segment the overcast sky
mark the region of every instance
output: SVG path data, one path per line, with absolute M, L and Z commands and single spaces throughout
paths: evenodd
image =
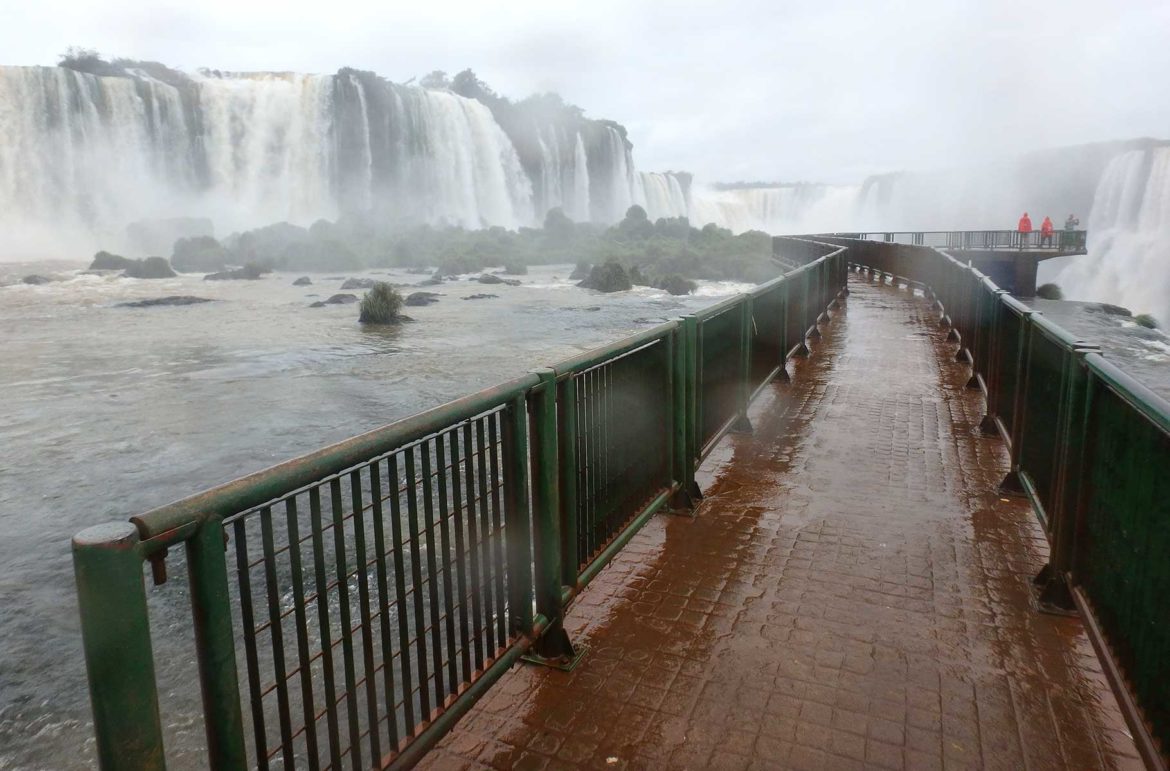
M 1170 138 L 1170 0 L 1021 2 L 995 0 L 890 2 L 799 1 L 619 2 L 603 0 L 488 3 L 441 0 L 414 2 L 273 2 L 248 0 L 142 3 L 121 0 L 29 2 L 0 0 L 0 64 L 53 64 L 68 45 L 82 45 L 108 55 L 157 60 L 179 68 L 332 72 L 345 65 L 372 70 L 399 82 L 438 68 L 452 73 L 469 66 L 497 91 L 514 98 L 549 89 L 584 108 L 589 116 L 615 119 L 628 127 L 640 170 L 693 170 L 702 180 L 807 180 L 856 183 L 869 173 L 975 162 L 1028 149 L 1147 135 Z

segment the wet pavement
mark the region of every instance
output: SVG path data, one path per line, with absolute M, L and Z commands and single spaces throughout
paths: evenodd
M 567 613 L 566 629 L 588 652 L 573 673 L 527 666 L 510 671 L 423 762 L 429 768 L 913 768 L 1143 768 L 1080 621 L 1035 612 L 1029 578 L 1044 564 L 1047 546 L 1027 503 L 995 493 L 1008 464 L 1003 442 L 978 434 L 983 398 L 963 387 L 969 376 L 922 298 L 850 275 L 852 294 L 806 359 L 795 364 L 792 384 L 776 384 L 753 406 L 754 435 L 729 437 L 708 460 L 701 480 L 706 498 L 694 516 L 657 515 L 580 596 Z

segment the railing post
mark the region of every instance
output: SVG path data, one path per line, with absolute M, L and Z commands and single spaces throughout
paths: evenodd
M 528 421 L 526 395 L 520 394 L 508 405 L 503 414 L 504 490 L 505 520 L 507 555 L 509 619 L 511 634 L 527 635 L 532 633 L 533 625 L 532 594 L 532 546 L 530 538 L 530 515 L 528 481 L 528 450 L 527 433 Z
M 737 418 L 731 430 L 737 433 L 751 433 L 753 429 L 747 414 L 751 396 L 751 355 L 753 332 L 752 299 L 750 295 L 745 295 L 741 297 L 740 308 L 740 345 Z
M 685 387 L 685 408 L 686 442 L 685 448 L 686 482 L 689 494 L 694 501 L 701 500 L 702 495 L 695 478 L 695 467 L 699 454 L 699 424 L 698 334 L 697 319 L 693 314 L 682 317 L 683 328 L 685 363 L 684 381 Z
M 216 771 L 223 769 L 244 769 L 247 765 L 227 574 L 224 531 L 221 517 L 212 517 L 205 521 L 186 544 L 192 610 L 210 768 Z
M 548 624 L 531 652 L 538 663 L 563 667 L 573 665 L 576 653 L 563 627 L 562 572 L 562 539 L 558 482 L 558 455 L 556 377 L 553 369 L 536 370 L 541 381 L 531 391 L 533 442 L 532 448 L 535 561 L 534 587 L 536 611 L 547 619 Z
M 1035 580 L 1040 589 L 1038 604 L 1043 611 L 1064 614 L 1075 614 L 1075 603 L 1072 597 L 1069 577 L 1073 567 L 1081 484 L 1083 473 L 1083 457 L 1087 442 L 1088 414 L 1090 407 L 1088 370 L 1084 363 L 1085 354 L 1099 352 L 1099 346 L 1079 345 L 1065 354 L 1064 375 L 1066 386 L 1062 394 L 1061 420 L 1058 430 L 1056 469 L 1052 505 L 1048 515 L 1052 524 L 1051 546 L 1048 564 L 1043 567 Z
M 98 765 L 104 771 L 165 768 L 164 753 L 139 537 L 136 527 L 127 521 L 90 527 L 73 538 L 72 548 L 84 650 L 97 743 Z
M 670 504 L 674 509 L 692 509 L 695 503 L 690 494 L 691 483 L 693 476 L 693 463 L 689 462 L 688 449 L 688 417 L 686 370 L 687 348 L 686 327 L 681 321 L 668 338 L 671 375 L 670 379 L 671 391 L 671 425 L 672 479 L 679 487 Z

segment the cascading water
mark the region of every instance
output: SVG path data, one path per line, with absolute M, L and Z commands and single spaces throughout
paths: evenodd
M 1056 274 L 1055 278 L 1069 298 L 1113 302 L 1130 308 L 1135 312 L 1151 312 L 1164 323 L 1170 320 L 1170 145 L 1126 152 L 1114 158 L 1106 168 L 1097 187 L 1087 224 L 1089 234 L 1088 255 L 1073 260 Z

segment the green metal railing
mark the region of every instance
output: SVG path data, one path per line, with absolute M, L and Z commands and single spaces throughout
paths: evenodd
M 1170 584 L 1170 404 L 1110 363 L 1096 346 L 1086 343 L 1005 293 L 978 271 L 932 248 L 830 239 L 833 243 L 850 245 L 850 262 L 859 267 L 923 287 L 934 298 L 952 340 L 959 341 L 959 358 L 974 365 L 969 386 L 985 392 L 988 411 L 981 428 L 1002 435 L 1010 446 L 1012 468 L 1003 485 L 1005 491 L 1024 493 L 1031 499 L 1051 546 L 1049 562 L 1037 577 L 1041 607 L 1055 611 L 1079 611 L 1105 665 L 1143 756 L 1152 767 L 1163 766 L 1170 742 Z
M 166 582 L 168 552 L 181 547 L 185 556 L 209 764 L 213 769 L 411 766 L 505 671 L 526 654 L 567 665 L 576 653 L 561 626 L 567 606 L 656 511 L 696 501 L 695 469 L 716 441 L 731 428 L 747 426 L 748 404 L 767 382 L 782 375 L 788 355 L 806 352 L 804 340 L 844 288 L 847 271 L 845 248 L 798 242 L 823 254 L 796 271 L 718 305 L 536 372 L 119 523 L 89 528 L 72 540 L 99 764 L 106 769 L 163 769 L 165 759 L 143 565 L 148 564 L 156 585 Z

